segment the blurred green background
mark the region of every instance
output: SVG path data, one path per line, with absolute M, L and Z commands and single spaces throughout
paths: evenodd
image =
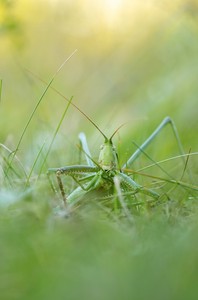
M 126 122 L 115 139 L 122 162 L 134 152 L 133 139 L 139 146 L 167 114 L 173 118 L 177 126 L 185 152 L 197 152 L 198 111 L 197 106 L 198 83 L 198 3 L 194 0 L 161 1 L 153 0 L 144 1 L 114 0 L 99 1 L 93 0 L 72 1 L 22 0 L 14 1 L 0 0 L 0 78 L 3 82 L 0 106 L 0 142 L 14 151 L 35 106 L 47 86 L 30 72 L 32 72 L 48 83 L 65 59 L 76 49 L 78 50 L 56 77 L 52 85 L 68 98 L 73 97 L 73 102 L 92 118 L 105 134 L 109 136 L 122 124 Z M 39 183 L 25 195 L 18 192 L 18 185 L 23 186 L 23 180 L 8 183 L 16 189 L 4 190 L 3 173 L 0 169 L 1 188 L 0 197 L 0 218 L 0 292 L 2 299 L 167 299 L 197 299 L 197 210 L 196 205 L 187 204 L 187 211 L 180 215 L 179 211 L 166 211 L 164 215 L 155 215 L 135 216 L 133 225 L 124 221 L 101 219 L 98 215 L 90 214 L 86 210 L 67 220 L 52 217 L 49 205 L 51 194 Z M 49 88 L 26 131 L 17 154 L 25 170 L 29 173 L 44 142 L 43 155 L 47 152 L 49 145 L 67 102 Z M 74 163 L 78 160 L 77 136 L 80 131 L 85 131 L 94 158 L 98 156 L 99 147 L 103 140 L 100 134 L 79 111 L 70 106 L 67 114 L 55 140 L 43 172 L 48 168 Z M 171 130 L 166 128 L 151 146 L 152 159 L 158 160 L 178 155 L 178 149 Z M 193 175 L 193 184 L 197 182 L 197 156 L 193 155 L 189 160 L 188 165 Z M 14 201 L 23 199 L 10 208 L 4 207 L 1 201 Z M 43 156 L 34 169 L 33 176 L 39 172 Z M 173 160 L 168 166 L 173 171 L 178 162 Z
M 182 136 L 182 141 L 187 152 L 191 146 L 192 151 L 196 151 L 197 113 L 197 71 L 198 29 L 197 24 L 198 6 L 196 1 L 135 1 L 31 1 L 1 1 L 1 29 L 0 34 L 1 77 L 3 81 L 3 88 L 1 106 L 1 140 L 5 140 L 10 134 L 15 144 L 18 139 L 24 125 L 45 87 L 42 83 L 30 74 L 26 69 L 33 72 L 48 82 L 63 61 L 76 49 L 79 50 L 68 62 L 56 79 L 53 85 L 67 97 L 74 96 L 74 102 L 86 112 L 100 127 L 106 134 L 110 134 L 123 122 L 129 122 L 122 130 L 123 136 L 128 134 L 140 143 L 166 115 L 170 115 L 175 121 Z M 49 90 L 28 131 L 40 134 L 54 128 L 65 104 L 63 99 L 58 96 Z M 96 131 L 85 119 L 81 114 L 71 108 L 62 130 L 65 135 L 70 135 L 79 132 L 79 127 L 91 134 L 97 135 Z M 30 143 L 27 136 L 23 143 Z

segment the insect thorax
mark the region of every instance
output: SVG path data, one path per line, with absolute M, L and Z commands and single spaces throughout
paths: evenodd
M 118 164 L 117 155 L 116 150 L 111 140 L 107 140 L 101 147 L 100 153 L 99 156 L 99 163 L 100 167 L 104 170 L 114 170 L 117 168 Z

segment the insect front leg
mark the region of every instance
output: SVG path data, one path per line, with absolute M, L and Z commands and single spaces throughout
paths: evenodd
M 58 181 L 58 185 L 60 189 L 64 204 L 66 205 L 67 203 L 67 198 L 64 190 L 64 186 L 61 177 L 62 175 L 66 175 L 71 176 L 74 180 L 74 177 L 76 182 L 80 185 L 76 177 L 80 175 L 84 175 L 85 174 L 98 172 L 98 168 L 93 166 L 81 165 L 72 165 L 74 166 L 69 166 L 58 168 L 52 168 L 48 169 L 48 175 L 53 172 L 54 173 L 56 173 L 57 181 Z
M 60 189 L 64 204 L 66 207 L 66 202 L 67 200 L 66 195 L 64 189 L 63 183 L 61 179 L 61 176 L 62 174 L 60 170 L 59 169 L 56 173 L 56 175 L 58 183 Z
M 81 200 L 83 196 L 84 196 L 89 192 L 96 190 L 101 186 L 101 177 L 100 173 L 97 173 L 90 176 L 83 177 L 83 178 L 78 180 L 74 179 L 79 185 L 67 198 L 67 203 L 71 204 L 75 204 L 80 200 Z M 86 184 L 82 185 L 81 181 L 83 181 L 84 180 L 89 180 Z

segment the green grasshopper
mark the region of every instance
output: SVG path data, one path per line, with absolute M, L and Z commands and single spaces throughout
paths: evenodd
M 56 168 L 49 168 L 47 173 L 56 173 L 59 187 L 65 205 L 76 203 L 83 197 L 94 191 L 98 192 L 103 191 L 105 196 L 111 196 L 115 195 L 115 190 L 116 182 L 119 182 L 119 187 L 122 194 L 133 195 L 137 193 L 142 193 L 151 197 L 155 201 L 161 196 L 155 191 L 142 186 L 133 180 L 129 175 L 130 175 L 126 170 L 131 167 L 134 161 L 143 153 L 146 148 L 156 137 L 166 125 L 170 125 L 176 138 L 181 155 L 184 153 L 175 124 L 170 117 L 166 117 L 160 124 L 138 149 L 134 152 L 124 165 L 120 168 L 119 166 L 118 155 L 112 140 L 119 127 L 108 139 L 95 123 L 83 112 L 75 105 L 72 103 L 95 127 L 104 137 L 104 142 L 100 149 L 98 162 L 93 161 L 84 132 L 79 134 L 81 149 L 84 152 L 87 164 L 85 165 L 74 165 Z M 71 176 L 78 185 L 67 197 L 65 193 L 63 183 L 61 177 L 63 175 Z
M 43 97 L 49 87 L 62 97 L 74 107 L 83 115 L 87 118 L 90 123 L 101 133 L 104 138 L 104 143 L 101 147 L 98 162 L 92 159 L 84 132 L 79 134 L 79 138 L 81 146 L 81 150 L 84 152 L 87 163 L 86 165 L 75 165 L 48 169 L 48 175 L 52 173 L 56 173 L 59 187 L 65 205 L 70 204 L 74 204 L 80 200 L 81 198 L 89 195 L 96 190 L 96 195 L 99 195 L 100 200 L 101 190 L 103 199 L 118 199 L 124 209 L 125 204 L 122 200 L 134 199 L 137 193 L 142 193 L 149 196 L 155 202 L 160 196 L 157 192 L 153 190 L 140 185 L 131 178 L 131 173 L 137 173 L 131 170 L 132 166 L 135 161 L 142 153 L 148 156 L 145 151 L 147 147 L 163 129 L 166 125 L 170 125 L 176 139 L 181 157 L 184 163 L 184 168 L 183 175 L 186 168 L 189 156 L 190 155 L 185 155 L 182 145 L 180 141 L 176 126 L 170 117 L 166 117 L 140 147 L 136 150 L 122 167 L 119 166 L 118 155 L 112 141 L 114 136 L 120 127 L 108 139 L 100 129 L 81 109 L 68 99 L 56 89 L 51 86 L 51 84 L 55 77 L 65 64 L 76 51 L 76 49 L 56 72 L 49 83 L 47 83 L 31 72 L 29 72 L 47 85 L 47 87 L 42 97 Z M 182 186 L 183 188 L 197 191 L 198 187 L 174 179 L 161 167 L 159 163 L 155 162 L 149 157 L 153 163 L 168 175 L 170 179 L 158 178 L 158 179 L 178 185 Z M 73 178 L 73 180 L 79 185 L 67 197 L 66 195 L 61 177 L 64 174 Z M 55 190 L 51 181 L 50 181 L 53 189 Z M 156 179 L 157 177 L 151 176 Z

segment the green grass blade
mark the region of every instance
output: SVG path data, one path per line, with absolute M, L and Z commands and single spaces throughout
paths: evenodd
M 75 50 L 61 65 L 52 77 L 38 101 L 29 118 L 24 128 L 20 137 L 17 145 L 15 151 L 14 151 L 8 167 L 6 173 L 8 173 L 8 172 L 16 154 L 20 146 L 24 136 L 28 128 L 31 121 L 32 121 L 33 117 L 35 114 L 44 97 L 52 83 L 57 75 L 66 63 L 74 54 L 77 50 Z
M 23 165 L 17 156 L 15 156 L 15 159 L 17 163 L 18 163 L 22 170 L 25 176 L 26 178 L 27 176 L 25 169 Z M 1 143 L 0 144 L 0 148 L 4 149 L 7 153 L 8 152 L 9 157 L 11 154 L 12 156 L 13 151 L 8 148 L 8 147 Z M 10 160 L 6 159 L 6 164 L 9 165 L 9 161 Z M 12 169 L 14 169 L 13 167 Z
M 1 99 L 2 93 L 2 79 L 0 79 L 0 104 L 1 102 L 1 101 L 2 97 Z
M 150 161 L 154 163 L 154 165 L 155 165 L 165 174 L 170 178 L 174 180 L 174 179 L 161 165 L 150 157 L 150 155 L 149 155 L 139 146 L 134 142 L 132 143 L 147 157 Z
M 40 156 L 45 145 L 45 140 L 39 151 L 36 157 L 36 159 L 35 159 L 31 169 L 27 177 L 26 186 L 28 186 L 30 181 L 31 176 L 35 167 Z
M 39 176 L 41 175 L 43 168 L 46 162 L 48 156 L 51 150 L 52 146 L 54 142 L 58 132 L 64 119 L 70 105 L 72 101 L 73 97 L 72 96 L 67 104 L 65 109 L 58 124 L 56 129 L 54 133 L 50 144 L 46 154 L 44 158 L 43 162 L 40 169 Z
M 191 152 L 186 154 L 174 156 L 169 158 L 158 161 L 157 162 L 158 165 L 161 164 L 168 162 L 172 160 L 176 160 L 181 158 L 182 156 L 186 161 L 187 157 L 198 156 L 198 152 Z M 145 167 L 143 167 L 136 171 L 144 171 L 144 170 L 152 168 L 154 166 L 156 166 L 156 162 L 154 160 L 154 163 L 149 165 Z

